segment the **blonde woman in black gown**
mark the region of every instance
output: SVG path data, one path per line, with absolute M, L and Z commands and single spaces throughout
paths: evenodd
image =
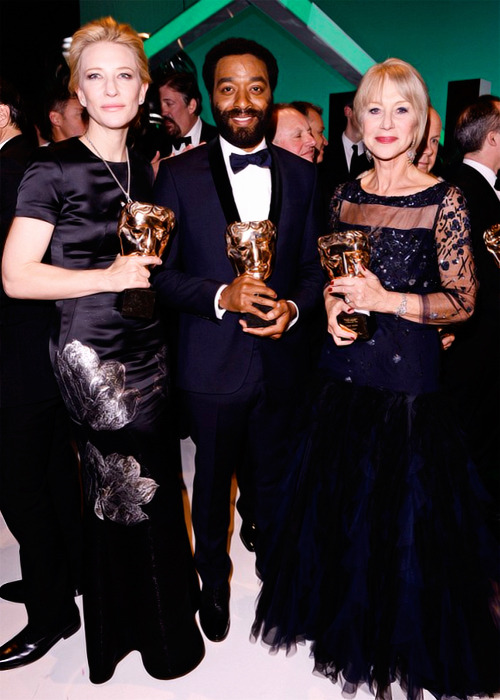
M 264 574 L 253 632 L 274 648 L 292 649 L 297 642 L 311 640 L 316 672 L 341 683 L 343 691 L 351 695 L 364 683 L 379 697 L 391 698 L 391 683 L 398 680 L 410 700 L 421 696 L 425 688 L 437 697 L 493 694 L 500 689 L 498 571 L 500 559 L 496 542 L 484 523 L 483 491 L 439 390 L 440 339 L 437 328 L 467 320 L 473 312 L 476 287 L 474 266 L 469 244 L 469 220 L 461 191 L 417 169 L 413 163 L 415 145 L 421 141 L 427 117 L 428 94 L 418 71 L 399 59 L 390 59 L 369 69 L 358 89 L 354 106 L 374 167 L 358 180 L 338 186 L 331 203 L 331 228 L 342 231 L 357 229 L 368 234 L 371 245 L 371 262 L 363 277 L 335 279 L 325 292 L 329 336 L 323 348 L 320 379 L 311 413 L 295 455 L 294 485 L 290 487 L 286 511 Z M 363 342 L 337 322 L 339 311 L 366 310 L 374 315 L 377 327 L 371 339 Z
M 185 525 L 179 479 L 179 450 L 172 431 L 167 389 L 168 370 L 164 331 L 158 319 L 125 318 L 119 310 L 119 294 L 126 288 L 149 288 L 149 267 L 161 262 L 156 256 L 121 257 L 116 225 L 125 200 L 151 201 L 152 169 L 126 146 L 128 127 L 135 118 L 150 80 L 141 38 L 129 27 L 108 18 L 89 23 L 74 35 L 70 53 L 71 85 L 89 114 L 88 129 L 83 136 L 40 150 L 20 185 L 17 212 L 5 250 L 3 272 L 6 292 L 13 297 L 57 300 L 57 320 L 53 328 L 51 353 L 54 369 L 73 421 L 82 465 L 85 549 L 83 598 L 87 652 L 92 683 L 103 683 L 111 677 L 119 660 L 132 650 L 140 651 L 145 668 L 155 678 L 171 678 L 187 673 L 199 663 L 205 650 L 195 619 L 198 586 Z

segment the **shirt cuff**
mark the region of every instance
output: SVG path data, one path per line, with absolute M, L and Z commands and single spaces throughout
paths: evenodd
M 294 301 L 290 300 L 287 300 L 288 303 L 290 303 L 295 307 L 296 311 L 296 315 L 294 319 L 289 323 L 286 329 L 287 332 L 294 325 L 295 325 L 299 318 L 299 310 L 297 305 Z
M 223 317 L 227 309 L 220 308 L 219 303 L 220 297 L 223 290 L 229 285 L 224 284 L 217 290 L 214 301 L 215 310 L 215 314 L 218 320 L 222 320 Z

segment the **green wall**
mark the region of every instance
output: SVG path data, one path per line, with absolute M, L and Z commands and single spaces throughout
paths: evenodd
M 428 86 L 432 102 L 444 119 L 446 113 L 447 81 L 476 78 L 490 81 L 492 94 L 500 94 L 500 0 L 316 0 L 316 4 L 377 62 L 393 55 L 410 62 L 420 71 Z M 254 39 L 270 48 L 276 56 L 281 71 L 275 95 L 276 101 L 307 100 L 323 105 L 327 124 L 329 93 L 354 89 L 352 85 L 281 27 L 252 6 L 184 48 L 197 66 L 200 75 L 205 54 L 211 46 L 229 36 L 241 36 Z M 138 31 L 153 33 L 196 1 L 168 0 L 80 0 L 81 23 L 106 15 L 128 22 Z M 204 91 L 204 117 L 211 121 L 207 96 Z

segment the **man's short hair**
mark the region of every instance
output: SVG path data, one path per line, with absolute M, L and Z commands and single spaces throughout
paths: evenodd
M 202 111 L 202 96 L 197 81 L 196 76 L 192 73 L 186 71 L 182 72 L 171 70 L 161 74 L 157 81 L 157 89 L 166 86 L 182 95 L 187 106 L 193 98 L 196 102 L 196 108 L 194 113 L 197 117 Z
M 290 106 L 301 112 L 304 116 L 308 116 L 309 111 L 315 111 L 320 117 L 323 113 L 323 108 L 310 102 L 304 101 L 294 101 L 290 103 Z
M 49 114 L 53 111 L 63 114 L 67 105 L 69 100 L 77 96 L 70 93 L 67 84 L 65 80 L 63 82 L 52 87 L 44 100 L 37 123 L 40 134 L 46 141 L 51 141 L 53 137 L 52 132 L 52 123 Z
M 10 120 L 12 124 L 22 131 L 26 129 L 28 125 L 23 102 L 20 94 L 14 86 L 2 78 L 0 78 L 0 103 L 8 107 L 10 111 Z
M 202 72 L 204 83 L 209 94 L 213 94 L 215 70 L 218 61 L 227 56 L 249 54 L 254 56 L 265 63 L 267 70 L 271 91 L 275 89 L 278 77 L 278 66 L 275 58 L 269 50 L 256 42 L 252 40 L 244 38 L 229 38 L 211 48 L 206 56 Z
M 480 151 L 483 146 L 488 133 L 492 131 L 496 131 L 500 132 L 500 112 L 499 110 L 500 98 L 494 95 L 483 95 L 474 102 L 466 107 L 459 116 L 455 128 L 454 136 L 458 147 L 462 154 L 470 153 Z

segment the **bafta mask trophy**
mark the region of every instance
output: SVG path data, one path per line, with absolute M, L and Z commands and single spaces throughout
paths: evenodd
M 370 255 L 368 237 L 363 232 L 355 230 L 341 232 L 335 231 L 318 239 L 318 246 L 322 265 L 330 279 L 348 276 L 362 276 L 361 264 L 368 268 Z M 356 333 L 359 340 L 366 340 L 371 337 L 373 330 L 373 319 L 369 312 L 355 311 L 350 314 L 341 311 L 337 318 L 339 324 L 348 330 Z
M 238 276 L 247 274 L 256 279 L 264 281 L 272 274 L 275 251 L 276 229 L 273 223 L 267 219 L 262 221 L 242 222 L 234 222 L 227 227 L 226 234 L 227 254 Z M 267 321 L 248 313 L 243 316 L 249 327 L 263 327 L 274 324 L 274 321 Z M 264 304 L 253 303 L 255 307 L 264 312 L 269 311 L 271 307 Z M 260 295 L 265 299 L 265 295 Z
M 487 249 L 493 256 L 495 260 L 497 267 L 500 267 L 500 224 L 496 224 L 491 227 L 485 230 L 483 236 L 484 241 Z
M 170 234 L 175 224 L 175 215 L 171 210 L 165 207 L 136 201 L 129 201 L 122 210 L 118 224 L 118 234 L 120 241 L 122 255 L 126 256 L 137 255 L 154 255 L 161 257 L 168 242 Z M 155 293 L 152 289 L 139 288 L 137 289 L 127 289 L 123 292 L 120 310 L 123 316 L 127 317 L 151 319 L 153 315 L 155 298 Z

